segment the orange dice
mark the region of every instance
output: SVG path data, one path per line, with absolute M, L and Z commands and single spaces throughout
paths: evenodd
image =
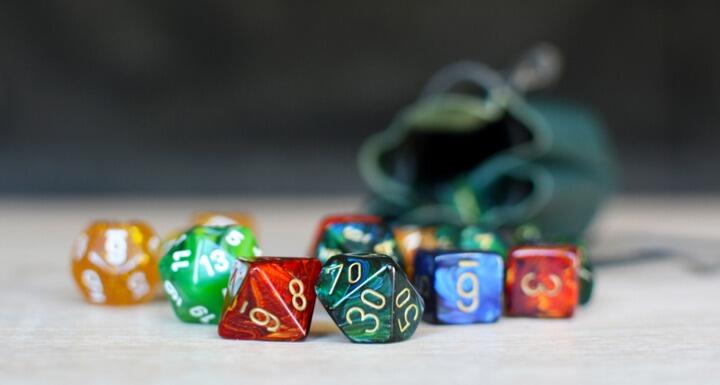
M 72 254 L 72 271 L 75 281 L 86 300 L 94 304 L 125 305 L 147 302 L 153 298 L 159 285 L 159 274 L 157 269 L 159 240 L 152 228 L 145 223 L 136 221 L 126 222 L 98 221 L 93 223 L 76 239 Z
M 506 275 L 506 287 L 505 304 L 508 315 L 549 318 L 564 318 L 571 317 L 578 303 L 580 256 L 578 248 L 572 245 L 542 246 L 527 245 L 513 248 L 508 255 L 508 263 Z

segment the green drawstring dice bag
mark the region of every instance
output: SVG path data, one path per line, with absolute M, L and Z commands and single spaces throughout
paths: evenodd
M 359 157 L 360 171 L 373 193 L 368 205 L 369 211 L 401 223 L 426 224 L 478 224 L 493 228 L 531 224 L 540 228 L 544 236 L 574 239 L 580 238 L 600 206 L 612 191 L 614 163 L 611 149 L 602 125 L 590 111 L 571 102 L 522 96 L 515 85 L 481 63 L 460 63 L 443 70 L 432 79 L 420 99 L 398 114 L 386 130 L 369 138 L 362 146 Z

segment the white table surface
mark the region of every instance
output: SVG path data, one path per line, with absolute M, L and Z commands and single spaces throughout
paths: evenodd
M 327 212 L 355 210 L 358 199 L 265 198 L 177 199 L 128 199 L 0 200 L 0 376 L 0 384 L 24 383 L 113 384 L 148 383 L 185 384 L 319 384 L 572 383 L 579 384 L 610 383 L 654 384 L 665 383 L 720 383 L 720 197 L 624 197 L 613 202 L 596 222 L 592 252 L 600 262 L 594 300 L 569 320 L 503 319 L 491 325 L 449 326 L 421 325 L 415 335 L 406 342 L 382 345 L 351 344 L 336 328 L 319 304 L 308 340 L 298 343 L 236 341 L 220 339 L 214 326 L 192 325 L 177 322 L 168 304 L 161 300 L 142 306 L 118 308 L 87 305 L 71 282 L 69 250 L 74 237 L 92 218 L 143 218 L 163 234 L 186 222 L 191 212 L 208 209 L 231 209 L 253 211 L 259 224 L 259 235 L 266 255 L 304 255 L 318 219 Z

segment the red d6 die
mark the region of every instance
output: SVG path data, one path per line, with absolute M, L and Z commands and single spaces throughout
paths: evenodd
M 578 272 L 580 260 L 576 246 L 522 246 L 514 248 L 509 252 L 505 296 L 507 314 L 513 316 L 524 316 L 554 318 L 560 318 L 571 317 L 578 302 Z
M 293 341 L 304 339 L 310 327 L 316 297 L 314 288 L 322 265 L 316 258 L 290 258 L 262 257 L 250 263 L 237 261 L 228 284 L 225 304 L 218 331 L 221 337 L 235 339 Z

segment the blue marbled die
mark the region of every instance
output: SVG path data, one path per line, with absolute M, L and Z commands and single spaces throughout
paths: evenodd
M 495 253 L 479 252 L 428 251 L 420 250 L 415 258 L 415 284 L 427 304 L 423 319 L 429 322 L 451 324 L 482 323 L 494 322 L 500 317 L 502 309 L 502 295 L 504 272 L 502 258 Z

